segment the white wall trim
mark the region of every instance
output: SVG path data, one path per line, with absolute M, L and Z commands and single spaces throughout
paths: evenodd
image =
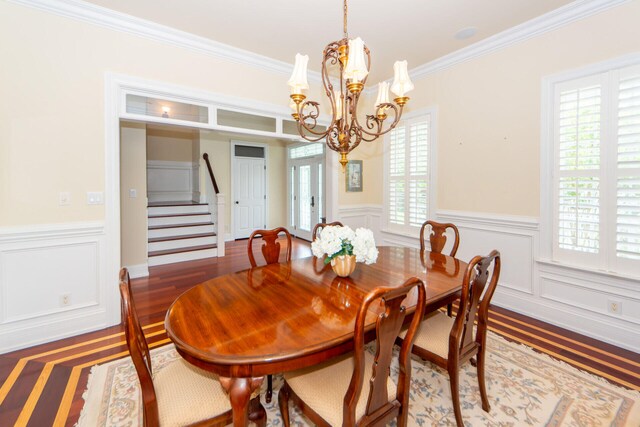
M 446 218 L 457 225 L 460 223 L 469 223 L 480 224 L 488 226 L 502 227 L 506 226 L 523 230 L 537 231 L 539 227 L 539 222 L 537 218 L 533 217 L 487 213 L 447 210 L 437 210 L 436 215 L 439 218 Z
M 505 48 L 538 36 L 621 5 L 629 2 L 632 0 L 577 0 L 569 4 L 485 39 L 479 42 L 409 70 L 412 79 L 417 80 L 456 65 Z
M 148 263 L 143 263 L 145 264 L 142 264 L 126 266 L 129 272 L 129 274 L 131 279 L 143 277 L 147 277 L 149 276 L 149 272 Z
M 292 64 L 232 46 L 170 27 L 93 4 L 77 0 L 7 0 L 14 3 L 37 9 L 72 19 L 159 42 L 209 55 L 278 74 L 289 75 L 293 68 Z M 316 82 L 321 82 L 320 72 L 309 72 L 309 80 Z
M 99 26 L 202 53 L 278 74 L 288 75 L 293 68 L 291 64 L 186 32 L 89 3 L 77 0 L 7 0 L 11 2 Z M 458 64 L 510 46 L 629 2 L 630 0 L 577 0 L 569 4 L 452 53 L 416 67 L 410 70 L 411 77 L 416 80 Z M 317 83 L 321 82 L 320 72 L 309 71 L 309 79 Z M 372 95 L 376 88 L 371 86 L 365 92 Z
M 80 222 L 60 224 L 44 224 L 25 227 L 3 227 L 0 231 L 0 353 L 17 349 L 106 327 L 111 324 L 108 311 L 109 299 L 103 272 L 106 264 L 104 223 L 100 222 Z M 40 292 L 43 296 L 36 301 L 33 297 L 33 292 Z M 62 304 L 61 297 L 66 294 L 69 298 L 68 303 Z M 55 284 L 64 282 L 63 286 L 55 287 L 48 282 Z
M 74 237 L 101 234 L 104 232 L 104 222 L 98 222 L 63 223 L 59 224 L 39 224 L 26 226 L 6 227 L 0 227 L 0 243 L 7 243 L 19 241 L 38 240 L 48 238 L 65 237 L 76 236 Z

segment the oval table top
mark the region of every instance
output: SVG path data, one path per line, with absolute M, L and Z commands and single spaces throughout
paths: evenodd
M 320 259 L 313 257 L 248 269 L 215 278 L 195 286 L 178 297 L 168 310 L 165 321 L 167 333 L 180 353 L 192 363 L 222 375 L 232 377 L 246 377 L 259 376 L 304 367 L 345 351 L 353 338 L 355 317 L 363 296 L 378 286 L 400 286 L 409 278 L 414 276 L 424 280 L 426 288 L 427 312 L 436 309 L 451 301 L 460 288 L 467 264 L 450 256 L 426 252 L 421 254 L 419 249 L 381 246 L 377 263 L 370 265 L 359 263 L 349 278 L 340 278 Z M 410 312 L 414 310 L 416 294 L 404 303 Z M 376 312 L 372 312 L 370 325 L 374 324 Z

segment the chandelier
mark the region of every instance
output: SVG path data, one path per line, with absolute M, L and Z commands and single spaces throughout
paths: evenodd
M 304 90 L 308 89 L 307 74 L 308 55 L 296 54 L 294 69 L 288 84 L 291 88 L 292 107 L 294 111 L 292 115 L 297 123 L 298 132 L 306 140 L 313 142 L 325 139 L 328 147 L 340 154 L 340 162 L 344 168 L 348 162 L 347 155 L 363 141 L 372 141 L 393 129 L 400 119 L 404 107 L 410 98 L 404 95 L 415 87 L 408 77 L 407 61 L 395 61 L 394 66 L 394 79 L 390 89 L 396 96 L 393 103 L 389 102 L 389 83 L 381 82 L 378 86 L 378 93 L 373 114 L 366 116 L 364 127 L 358 120 L 358 101 L 365 85 L 370 68 L 370 52 L 361 38 L 349 39 L 347 29 L 347 0 L 344 0 L 343 17 L 344 38 L 330 43 L 324 49 L 322 63 L 322 82 L 325 93 L 330 100 L 332 119 L 326 130 L 316 129 L 320 103 L 305 99 Z M 389 112 L 393 112 L 393 120 L 384 128 Z

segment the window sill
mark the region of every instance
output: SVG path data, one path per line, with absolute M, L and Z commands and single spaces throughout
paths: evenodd
M 395 230 L 391 230 L 387 228 L 385 228 L 380 230 L 382 233 L 400 237 L 410 238 L 419 240 L 419 230 L 418 228 L 416 234 L 412 234 L 408 232 L 404 232 Z
M 640 276 L 633 276 L 628 274 L 612 272 L 610 271 L 595 269 L 573 264 L 563 263 L 545 258 L 540 258 L 535 261 L 540 265 L 558 268 L 573 271 L 571 272 L 585 273 L 611 279 L 618 279 L 616 280 L 639 282 L 640 280 Z

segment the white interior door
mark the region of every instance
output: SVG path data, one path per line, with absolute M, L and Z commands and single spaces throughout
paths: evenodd
M 311 240 L 311 233 L 315 225 L 324 218 L 324 185 L 323 178 L 324 170 L 322 160 L 317 158 L 297 160 L 291 163 L 290 175 L 292 200 L 291 201 L 292 207 L 291 211 L 292 221 L 291 225 L 296 236 L 307 240 Z
M 265 158 L 256 158 L 234 157 L 234 203 L 233 201 L 234 238 L 248 238 L 253 231 L 257 229 L 262 229 L 266 227 L 266 193 Z

